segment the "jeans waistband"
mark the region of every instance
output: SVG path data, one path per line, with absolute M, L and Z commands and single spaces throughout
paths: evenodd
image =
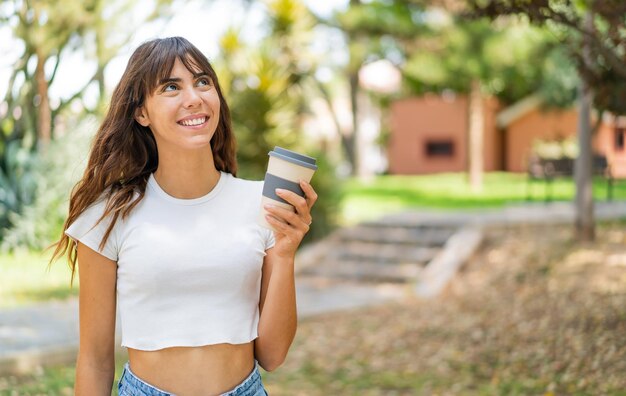
M 128 362 L 124 366 L 124 369 L 118 385 L 118 390 L 121 396 L 128 394 L 136 395 L 138 390 L 142 396 L 176 396 L 160 389 L 142 380 L 133 373 Z M 219 396 L 255 396 L 261 391 L 266 394 L 263 387 L 259 370 L 258 369 L 258 362 L 255 361 L 254 367 L 251 373 L 238 385 L 233 389 Z M 123 393 L 129 389 L 135 390 L 135 392 Z

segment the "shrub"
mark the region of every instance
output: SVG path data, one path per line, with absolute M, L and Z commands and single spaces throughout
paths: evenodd
M 0 248 L 3 252 L 21 249 L 42 250 L 58 239 L 68 212 L 69 192 L 81 176 L 88 156 L 89 144 L 93 135 L 95 122 L 92 118 L 87 118 L 78 124 L 76 130 L 52 141 L 47 150 L 34 160 L 31 176 L 34 186 L 34 199 L 18 211 L 11 211 L 8 215 L 10 225 L 3 233 Z

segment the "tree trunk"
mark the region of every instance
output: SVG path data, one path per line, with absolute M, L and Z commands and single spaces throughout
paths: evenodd
M 37 90 L 37 95 L 39 99 L 37 104 L 37 140 L 39 148 L 45 151 L 49 144 L 51 139 L 51 112 L 48 93 L 48 82 L 45 75 L 44 65 L 47 59 L 42 53 L 37 53 L 37 60 L 38 58 L 35 74 L 35 78 Z
M 107 100 L 104 72 L 105 64 L 99 64 L 95 76 L 98 86 L 99 93 L 98 96 L 96 108 L 96 113 L 104 115 L 106 110 L 106 98 Z
M 361 159 L 359 147 L 360 146 L 358 114 L 359 114 L 358 98 L 359 90 L 359 70 L 362 63 L 362 59 L 356 59 L 356 55 L 350 50 L 350 58 L 348 66 L 350 93 L 352 128 L 352 133 L 348 139 L 349 145 L 347 151 L 349 152 L 348 157 L 351 163 L 351 174 L 357 177 L 360 173 L 360 163 Z M 359 38 L 355 33 L 348 33 L 348 44 L 357 42 Z M 357 7 L 361 5 L 361 0 L 350 0 L 350 7 Z
M 350 94 L 352 122 L 352 133 L 349 142 L 350 142 L 349 149 L 351 155 L 347 155 L 351 160 L 352 171 L 351 172 L 354 177 L 360 174 L 360 161 L 361 161 L 359 149 L 359 131 L 358 112 L 359 110 L 358 103 L 359 79 L 358 70 L 351 73 L 349 77 L 350 87 Z
M 332 97 L 324 85 L 315 79 L 315 83 L 327 105 L 332 120 L 335 126 L 336 130 L 341 142 L 341 146 L 348 161 L 351 165 L 351 167 L 354 162 L 352 147 L 352 135 L 348 135 L 343 132 L 339 119 L 333 105 Z
M 483 163 L 484 129 L 484 117 L 483 100 L 480 87 L 480 81 L 473 79 L 469 98 L 468 109 L 469 117 L 468 140 L 468 169 L 470 186 L 473 192 L 478 192 L 482 190 Z
M 581 81 L 579 91 L 579 111 L 578 134 L 578 141 L 580 149 L 580 153 L 576 161 L 575 168 L 576 192 L 576 233 L 579 240 L 590 241 L 595 238 L 595 231 L 594 210 L 592 190 L 592 173 L 591 132 L 590 117 L 591 105 L 590 90 L 586 83 Z
M 595 230 L 594 207 L 592 189 L 592 169 L 591 124 L 590 120 L 592 95 L 591 88 L 581 77 L 579 89 L 579 107 L 578 140 L 580 152 L 575 164 L 576 198 L 576 218 L 575 222 L 577 239 L 584 241 L 591 241 L 595 239 Z M 583 55 L 585 62 L 589 62 L 590 53 L 587 38 L 583 43 Z M 593 17 L 591 13 L 586 14 L 585 24 L 588 29 L 593 27 Z

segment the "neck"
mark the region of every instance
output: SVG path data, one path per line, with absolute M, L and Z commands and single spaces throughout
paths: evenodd
M 157 169 L 154 173 L 154 177 L 161 188 L 167 193 L 175 198 L 186 199 L 192 199 L 204 196 L 210 192 L 215 187 L 218 182 L 220 177 L 220 173 L 216 168 L 213 159 L 212 153 L 209 147 L 207 155 L 207 150 L 200 150 L 196 152 L 188 152 L 175 154 L 163 155 L 159 154 L 159 164 Z

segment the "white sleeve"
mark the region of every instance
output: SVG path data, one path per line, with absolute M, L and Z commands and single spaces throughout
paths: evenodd
M 253 212 L 253 216 L 258 216 L 258 211 L 261 209 L 260 206 L 261 199 L 264 182 L 262 181 L 257 181 L 251 185 L 255 185 L 257 189 L 252 192 L 253 196 L 255 200 L 253 205 L 251 207 Z M 272 230 L 265 227 L 261 227 L 263 231 L 265 246 L 264 244 L 265 251 L 275 246 L 275 238 L 274 233 Z
M 116 238 L 116 229 L 119 223 L 119 219 L 106 242 L 102 250 L 99 247 L 111 221 L 111 216 L 108 216 L 96 225 L 96 223 L 105 211 L 106 200 L 100 199 L 89 207 L 65 230 L 65 234 L 75 241 L 79 241 L 93 250 L 114 261 L 118 261 L 118 246 Z
M 265 250 L 267 250 L 275 246 L 275 239 L 274 232 L 270 229 L 264 228 L 264 232 L 266 233 L 265 238 Z

